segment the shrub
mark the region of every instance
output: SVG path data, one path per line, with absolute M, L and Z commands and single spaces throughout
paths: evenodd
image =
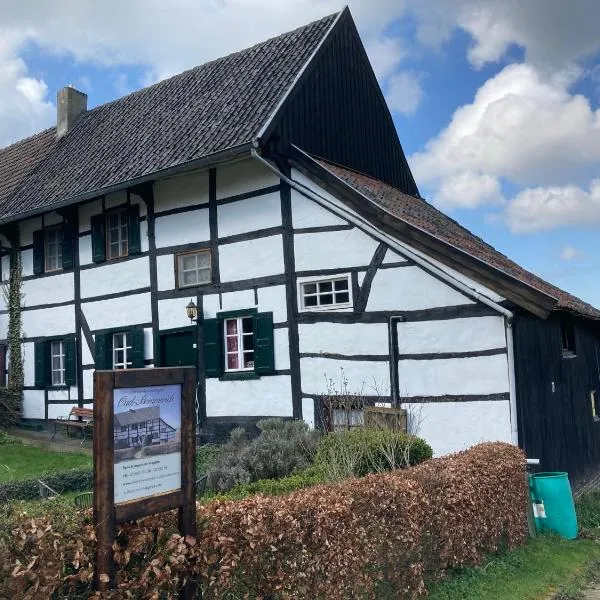
M 324 473 L 328 480 L 335 481 L 354 476 L 360 477 L 370 473 L 379 473 L 418 464 L 432 457 L 432 449 L 423 439 L 407 434 L 386 429 L 369 429 L 357 428 L 349 431 L 332 432 L 322 438 L 316 455 L 315 462 Z
M 0 445 L 12 445 L 21 444 L 22 442 L 17 438 L 8 434 L 7 432 L 0 430 Z
M 238 427 L 231 432 L 229 441 L 221 448 L 213 465 L 208 470 L 207 488 L 216 491 L 226 491 L 237 485 L 259 480 L 280 478 L 308 467 L 312 461 L 320 434 L 309 430 L 307 424 L 299 420 L 266 419 L 256 423 L 261 433 L 258 437 L 249 441 L 244 430 Z
M 0 502 L 5 502 L 9 500 L 28 500 L 39 498 L 38 479 L 40 479 L 59 494 L 74 491 L 82 491 L 91 489 L 93 477 L 92 468 L 87 466 L 43 474 L 38 477 L 16 481 L 0 483 Z
M 215 462 L 219 453 L 219 447 L 213 444 L 205 444 L 198 447 L 196 453 L 196 472 L 198 475 L 202 475 L 206 474 L 208 470 Z

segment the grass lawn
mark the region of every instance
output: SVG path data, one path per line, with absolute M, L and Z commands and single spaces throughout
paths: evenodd
M 18 443 L 20 444 L 8 444 L 0 445 L 0 483 L 31 478 L 50 471 L 57 471 L 92 464 L 91 457 L 83 453 L 63 452 L 54 452 Z

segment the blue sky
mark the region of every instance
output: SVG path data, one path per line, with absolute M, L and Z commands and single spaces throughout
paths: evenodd
M 519 263 L 587 301 L 600 307 L 600 242 L 600 37 L 596 31 L 600 16 L 600 3 L 593 0 L 502 0 L 355 0 L 349 4 L 387 99 L 403 145 L 423 196 Z M 181 70 L 239 49 L 338 10 L 343 5 L 333 0 L 140 0 L 118 1 L 64 0 L 59 3 L 4 1 L 0 28 L 0 147 L 54 123 L 56 91 L 68 83 L 87 93 L 91 108 Z

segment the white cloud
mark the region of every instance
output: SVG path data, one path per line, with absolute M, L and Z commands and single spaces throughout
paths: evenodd
M 388 79 L 387 86 L 387 91 L 385 95 L 390 110 L 407 115 L 411 115 L 415 113 L 421 101 L 423 93 L 421 85 L 421 78 L 418 74 L 408 71 L 395 74 Z
M 489 175 L 476 174 L 471 172 L 464 172 L 444 178 L 433 198 L 434 203 L 443 208 L 460 208 L 473 209 L 485 204 L 502 204 L 504 200 L 501 189 L 500 182 L 495 178 Z
M 564 226 L 593 226 L 600 223 L 600 179 L 594 179 L 587 190 L 575 185 L 527 188 L 520 192 L 508 203 L 504 217 L 508 226 L 514 233 L 528 233 L 547 230 Z
M 573 246 L 569 245 L 565 245 L 561 250 L 560 254 L 560 258 L 564 261 L 568 262 L 576 259 L 582 257 L 582 252 Z

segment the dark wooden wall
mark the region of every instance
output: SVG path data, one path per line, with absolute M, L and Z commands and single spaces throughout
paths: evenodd
M 560 314 L 554 314 L 546 321 L 527 314 L 519 314 L 514 324 L 515 360 L 519 429 L 519 441 L 529 457 L 541 459 L 540 471 L 568 471 L 572 480 L 580 479 L 591 471 L 600 469 L 600 421 L 593 420 L 590 393 L 593 389 L 600 395 L 600 376 L 598 366 L 598 354 L 600 350 L 600 331 L 593 322 L 580 319 L 573 319 L 576 345 L 576 357 L 562 358 L 561 318 L 571 318 Z
M 372 176 L 390 184 L 411 195 L 418 195 L 418 190 L 409 168 L 390 113 L 349 11 L 345 11 L 336 27 L 306 73 L 294 96 L 289 98 L 274 127 L 275 150 L 285 152 L 289 141 L 307 152 Z

